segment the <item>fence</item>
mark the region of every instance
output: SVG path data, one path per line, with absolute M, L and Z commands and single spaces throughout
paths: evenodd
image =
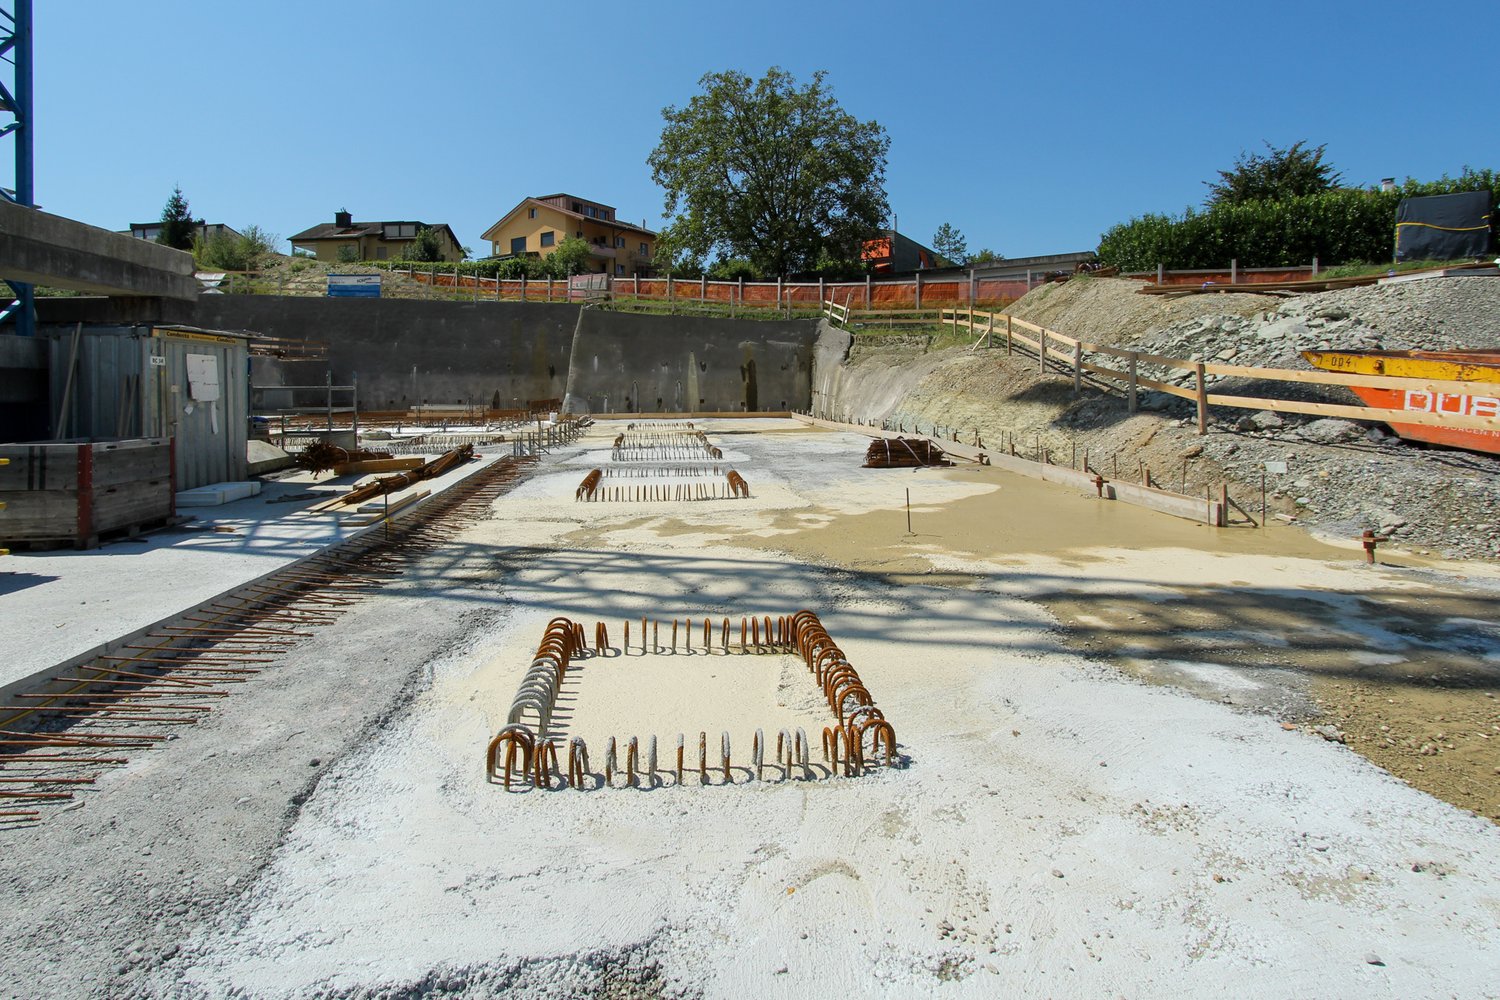
M 1208 377 L 1243 377 L 1261 380 L 1346 387 L 1406 390 L 1435 400 L 1444 395 L 1451 397 L 1494 397 L 1496 383 L 1452 381 L 1406 377 L 1252 367 L 1176 359 L 1082 341 L 1004 313 L 952 309 L 941 311 L 945 322 L 951 320 L 956 334 L 962 325 L 975 340 L 973 347 L 993 347 L 996 336 L 1004 336 L 1007 354 L 1019 347 L 1038 358 L 1038 372 L 1046 372 L 1049 361 L 1072 376 L 1074 395 L 1080 393 L 1084 373 L 1120 384 L 1115 391 L 1124 391 L 1131 413 L 1136 410 L 1139 392 L 1142 387 L 1195 402 L 1198 434 L 1206 434 L 1210 406 L 1307 414 L 1345 419 L 1472 430 L 1500 430 L 1500 417 L 1444 412 L 1436 402 L 1434 411 L 1374 408 L 1362 406 L 1210 393 Z M 1191 373 L 1193 385 L 1183 386 L 1143 377 L 1138 370 L 1142 364 Z M 1124 370 L 1085 360 L 1085 353 L 1125 361 Z
M 474 301 L 577 302 L 609 302 L 621 308 L 666 306 L 670 311 L 700 308 L 730 315 L 823 310 L 830 299 L 853 310 L 868 312 L 901 309 L 932 309 L 951 306 L 1002 308 L 1040 284 L 1066 276 L 1067 272 L 1028 271 L 1025 275 L 988 277 L 973 269 L 959 276 L 946 271 L 929 277 L 920 271 L 910 278 L 800 281 L 718 281 L 705 278 L 681 280 L 671 277 L 622 277 L 594 272 L 565 278 L 500 278 L 461 273 L 460 265 L 451 263 L 380 270 L 392 280 L 383 281 L 382 296 L 396 298 L 435 298 Z M 324 295 L 326 275 L 317 270 L 299 272 L 218 272 L 202 279 L 211 290 L 224 293 Z M 1152 280 L 1163 286 L 1280 282 L 1316 277 L 1320 266 L 1242 269 L 1233 260 L 1225 270 L 1133 272 L 1122 277 Z

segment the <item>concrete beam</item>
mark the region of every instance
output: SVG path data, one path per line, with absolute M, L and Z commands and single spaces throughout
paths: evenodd
M 192 256 L 188 253 L 0 200 L 0 278 L 103 295 L 120 296 L 145 296 L 196 301 L 199 291 Z

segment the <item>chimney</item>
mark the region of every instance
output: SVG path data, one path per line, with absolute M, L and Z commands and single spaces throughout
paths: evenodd
M 335 213 L 335 225 L 341 228 L 352 228 L 352 216 L 347 210 L 342 209 Z

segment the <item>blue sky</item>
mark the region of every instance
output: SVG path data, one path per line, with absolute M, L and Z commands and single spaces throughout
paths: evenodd
M 660 133 L 662 107 L 688 101 L 703 73 L 732 68 L 756 75 L 777 64 L 803 79 L 822 68 L 846 110 L 883 124 L 892 139 L 886 187 L 902 231 L 925 242 L 945 220 L 962 230 L 972 251 L 986 246 L 1010 257 L 1092 248 L 1108 226 L 1146 211 L 1174 212 L 1203 200 L 1205 180 L 1263 141 L 1327 143 L 1329 158 L 1351 183 L 1458 173 L 1464 165 L 1500 167 L 1500 133 L 1487 110 L 1493 33 L 1482 16 L 1444 16 L 1395 2 L 1209 3 L 816 3 L 577 5 L 482 2 L 389 3 L 36 0 L 37 198 L 46 210 L 114 229 L 157 218 L 174 184 L 180 184 L 196 216 L 238 227 L 254 223 L 284 238 L 348 208 L 358 218 L 447 222 L 480 255 L 480 233 L 526 195 L 565 191 L 614 205 L 621 217 L 662 223 L 662 195 L 644 162 Z M 12 176 L 6 143 L 3 184 Z

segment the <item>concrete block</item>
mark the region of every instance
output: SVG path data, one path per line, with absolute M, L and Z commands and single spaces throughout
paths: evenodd
M 217 506 L 258 495 L 261 490 L 261 484 L 257 481 L 244 481 L 212 484 L 190 490 L 181 491 L 176 494 L 176 504 L 178 508 Z

